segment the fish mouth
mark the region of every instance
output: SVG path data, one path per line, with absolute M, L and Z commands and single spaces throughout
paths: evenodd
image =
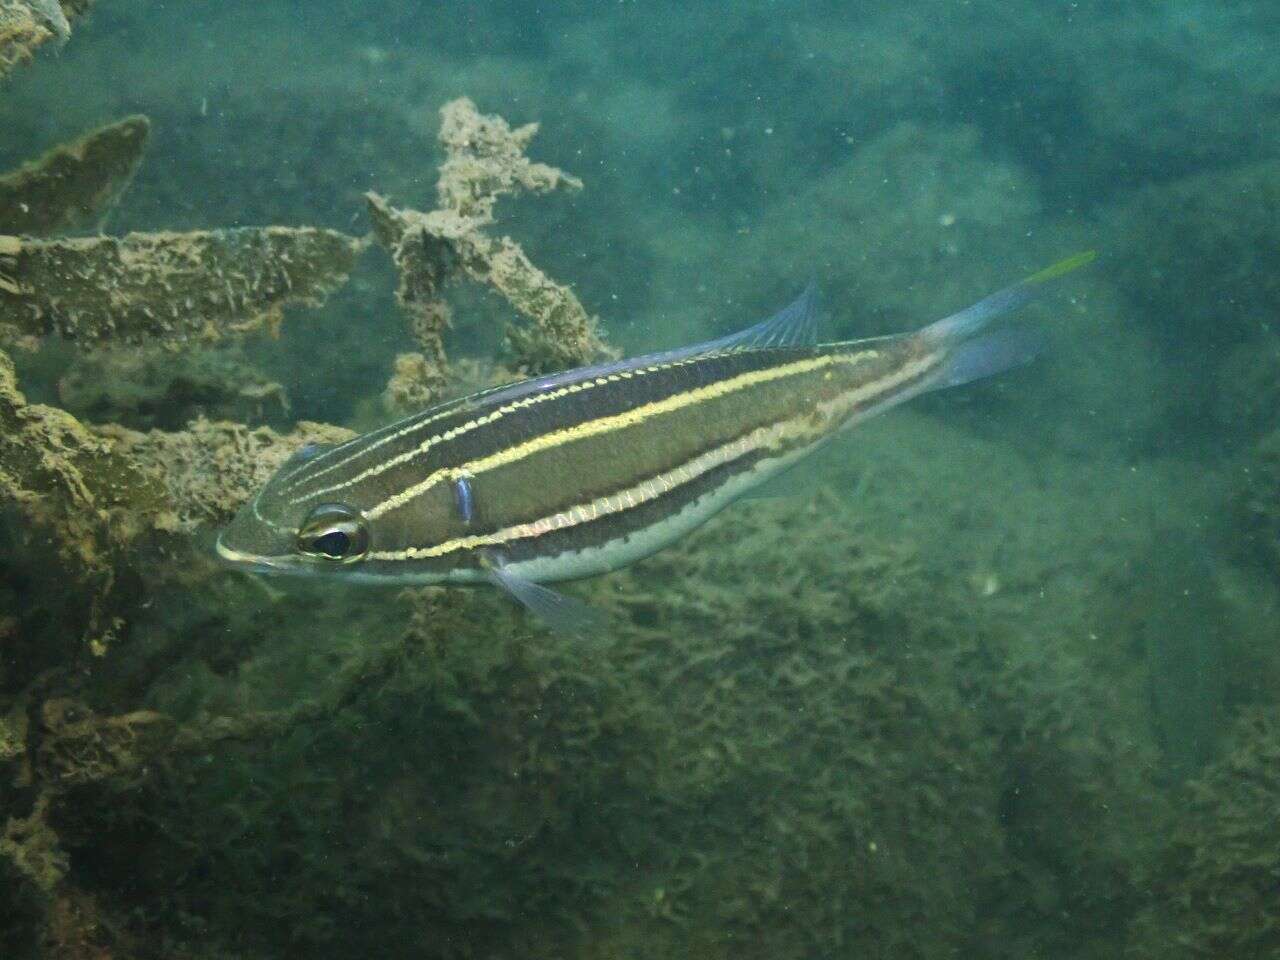
M 216 541 L 215 549 L 219 559 L 228 565 L 251 572 L 270 573 L 277 573 L 286 571 L 290 568 L 276 559 L 237 550 L 227 545 L 220 534 Z

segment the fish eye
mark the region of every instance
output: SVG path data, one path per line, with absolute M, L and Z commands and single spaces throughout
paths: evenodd
M 349 563 L 361 559 L 369 549 L 368 529 L 364 518 L 357 512 L 341 504 L 324 504 L 314 508 L 307 516 L 299 530 L 297 538 L 297 549 L 303 555 L 328 561 Z

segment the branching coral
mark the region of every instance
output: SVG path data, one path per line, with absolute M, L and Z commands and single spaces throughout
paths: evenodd
M 230 230 L 43 239 L 0 236 L 0 323 L 27 340 L 52 334 L 83 345 L 205 342 L 260 328 L 277 329 L 286 304 L 317 304 L 347 277 L 366 242 L 327 229 L 263 227 Z M 305 424 L 288 437 L 233 424 L 199 422 L 187 431 L 142 436 L 114 424 L 90 431 L 64 411 L 25 403 L 11 361 L 0 357 L 0 418 L 8 429 L 0 444 L 0 496 L 19 507 L 28 522 L 53 533 L 61 558 L 97 599 L 88 630 L 98 651 L 118 621 L 104 603 L 124 548 L 145 530 L 177 531 L 222 521 L 300 444 L 346 438 L 345 431 Z M 442 340 L 450 316 L 441 290 L 458 276 L 490 284 L 533 322 L 529 328 L 511 331 L 517 371 L 539 372 L 604 354 L 594 321 L 569 290 L 539 272 L 513 241 L 487 236 L 497 198 L 518 190 L 543 191 L 581 184 L 556 169 L 529 161 L 523 153 L 537 125 L 511 129 L 502 118 L 481 115 L 468 100 L 457 100 L 443 107 L 441 138 L 448 152 L 437 187 L 442 208 L 427 214 L 395 209 L 375 194 L 368 198 L 376 234 L 391 251 L 401 273 L 400 297 L 424 352 L 401 357 L 387 392 L 396 406 L 421 405 L 436 397 L 450 380 Z M 93 215 L 117 197 L 134 170 L 149 128 L 144 118 L 130 118 L 61 148 L 2 182 L 1 198 L 29 216 L 14 221 L 27 232 L 56 231 Z

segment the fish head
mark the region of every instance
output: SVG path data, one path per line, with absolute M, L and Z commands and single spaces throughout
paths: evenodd
M 218 535 L 216 550 L 222 560 L 234 566 L 255 572 L 309 574 L 348 570 L 359 565 L 368 554 L 371 544 L 370 524 L 360 502 L 321 500 L 305 494 L 308 468 L 329 447 L 311 444 L 299 451 L 279 469 Z

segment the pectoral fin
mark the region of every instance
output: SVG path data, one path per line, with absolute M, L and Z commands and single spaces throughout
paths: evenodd
M 575 598 L 562 594 L 512 573 L 499 564 L 492 564 L 488 570 L 488 580 L 509 594 L 555 632 L 593 638 L 603 632 L 609 620 L 603 612 Z

